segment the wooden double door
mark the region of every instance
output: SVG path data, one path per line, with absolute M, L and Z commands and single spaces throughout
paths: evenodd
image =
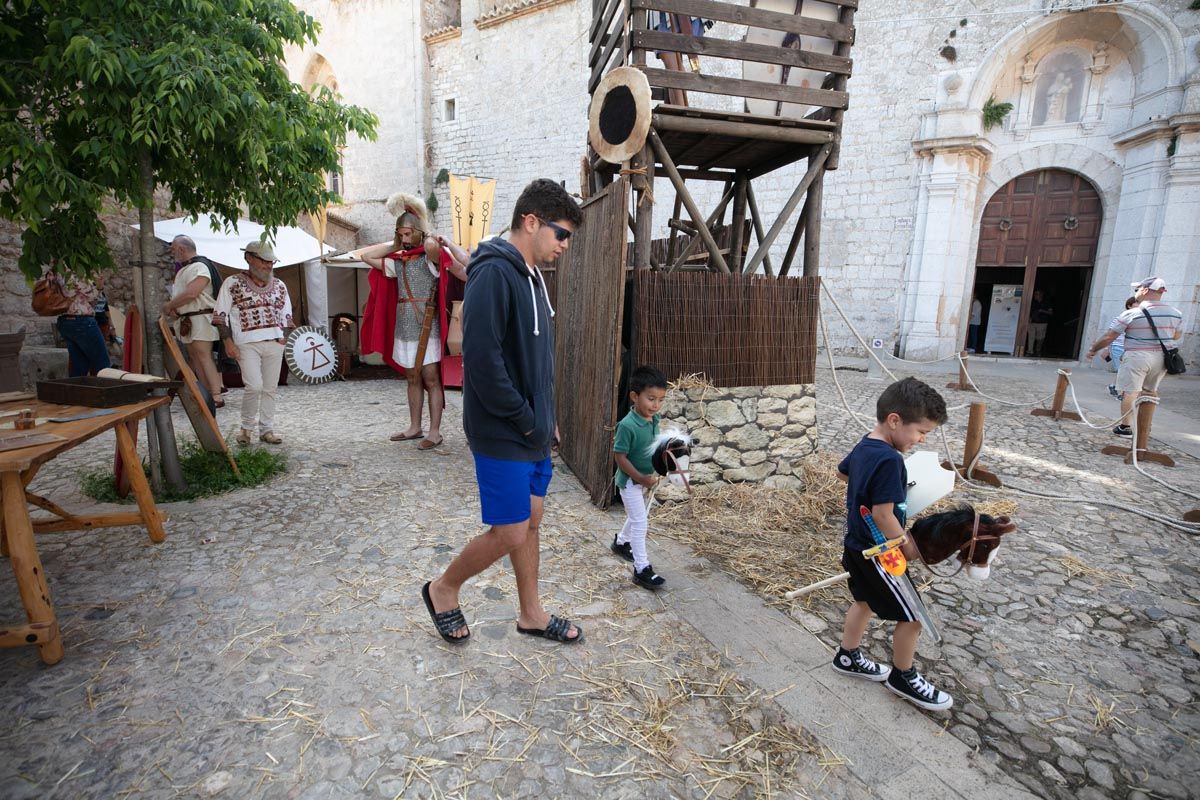
M 993 285 L 1007 284 L 1020 285 L 1022 300 L 1013 353 L 1024 354 L 1034 292 L 1039 290 L 1052 311 L 1042 356 L 1075 359 L 1079 351 L 1102 219 L 1102 204 L 1096 189 L 1086 178 L 1067 170 L 1047 169 L 1024 174 L 1003 185 L 987 203 L 982 217 L 976 263 L 974 290 L 987 315 Z M 985 316 L 982 348 L 987 350 Z

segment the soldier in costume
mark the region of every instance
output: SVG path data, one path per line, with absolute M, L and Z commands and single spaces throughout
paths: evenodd
M 386 286 L 390 293 L 393 284 L 397 297 L 392 352 L 384 353 L 385 361 L 406 374 L 410 426 L 390 437 L 392 441 L 420 440 L 419 449 L 430 450 L 442 443 L 440 424 L 445 403 L 439 368 L 444 348 L 436 324 L 429 329 L 422 364 L 416 362 L 428 302 L 435 298 L 439 269 L 446 268 L 462 280 L 466 279 L 465 266 L 450 255 L 450 250 L 439 245 L 440 237 L 432 238 L 425 204 L 414 196 L 398 193 L 387 200 L 387 210 L 396 217 L 393 242 L 366 249 L 360 256 L 369 266 L 380 271 L 387 283 L 372 282 L 372 286 Z M 421 430 L 423 402 L 426 392 L 429 396 L 430 417 L 427 431 Z

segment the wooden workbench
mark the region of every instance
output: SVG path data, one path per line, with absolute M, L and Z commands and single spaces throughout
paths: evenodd
M 26 624 L 0 626 L 0 647 L 37 645 L 43 662 L 53 665 L 62 659 L 64 652 L 47 582 L 35 542 L 34 534 L 120 526 L 140 525 L 146 528 L 153 543 L 165 540 L 165 514 L 157 509 L 148 483 L 141 468 L 130 469 L 132 487 L 139 511 L 76 516 L 47 499 L 26 490 L 42 465 L 59 455 L 108 430 L 114 430 L 122 458 L 128 465 L 140 465 L 134 441 L 125 423 L 142 419 L 158 407 L 170 402 L 170 397 L 156 397 L 137 403 L 104 410 L 114 413 L 67 422 L 39 424 L 27 433 L 49 433 L 63 438 L 58 441 L 0 452 L 0 482 L 2 486 L 3 514 L 0 530 L 0 554 L 9 557 L 28 620 Z M 0 402 L 0 412 L 31 408 L 36 418 L 69 417 L 99 410 L 85 407 L 50 404 L 32 400 Z M 49 512 L 54 516 L 33 519 L 28 511 L 30 504 Z

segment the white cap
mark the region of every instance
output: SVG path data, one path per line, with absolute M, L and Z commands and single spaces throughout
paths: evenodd
M 1166 284 L 1160 277 L 1149 277 L 1138 282 L 1131 283 L 1131 286 L 1134 290 L 1143 289 L 1156 292 L 1166 291 Z

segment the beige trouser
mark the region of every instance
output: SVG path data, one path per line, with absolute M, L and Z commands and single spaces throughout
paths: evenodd
M 1048 323 L 1038 323 L 1030 322 L 1027 331 L 1027 336 L 1026 355 L 1037 355 L 1041 353 L 1048 326 Z
M 257 426 L 261 433 L 273 431 L 273 415 L 280 371 L 283 357 L 284 345 L 276 341 L 258 341 L 238 345 L 239 355 L 238 361 L 244 385 L 241 409 L 242 421 L 241 428 L 253 433 Z

